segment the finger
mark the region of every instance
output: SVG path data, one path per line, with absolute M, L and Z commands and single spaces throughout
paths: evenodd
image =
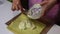
M 24 11 L 23 10 L 22 6 L 19 5 L 18 7 L 20 11 Z
M 15 5 L 17 11 L 18 9 L 19 11 L 18 6 L 19 5 Z
M 42 6 L 48 3 L 48 1 L 44 1 L 39 4 Z
M 25 8 L 22 9 L 25 11 Z
M 21 6 L 19 5 L 18 6 L 18 7 L 21 11 Z
M 20 9 L 23 11 L 25 11 L 25 9 L 23 8 Z
M 11 9 L 14 11 L 15 11 L 15 6 L 13 4 Z

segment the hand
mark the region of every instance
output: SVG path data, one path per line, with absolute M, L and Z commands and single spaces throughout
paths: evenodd
M 23 8 L 21 5 L 20 0 L 13 0 L 12 7 L 13 12 L 14 11 L 17 10 L 21 10 L 22 12 Z
M 42 5 L 42 9 L 43 13 L 42 16 L 45 16 L 51 8 L 55 5 L 57 0 L 45 0 L 41 3 L 40 4 Z

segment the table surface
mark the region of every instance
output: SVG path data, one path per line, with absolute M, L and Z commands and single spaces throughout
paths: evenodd
M 5 24 L 5 23 L 12 19 L 12 18 L 16 16 L 20 13 L 22 12 L 20 11 L 14 11 L 14 13 L 11 9 L 12 4 L 9 2 L 5 0 L 4 1 L 4 3 L 0 5 L 0 34 L 14 34 L 6 28 L 8 26 L 6 25 Z M 49 30 L 47 34 L 60 34 L 60 26 L 56 25 L 52 25 L 54 26 L 50 29 L 50 32 Z

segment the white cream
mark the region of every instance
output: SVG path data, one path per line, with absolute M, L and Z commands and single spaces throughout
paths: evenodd
M 21 23 L 20 21 L 19 28 L 19 29 L 23 30 L 26 29 L 26 25 L 24 21 L 22 21 Z
M 22 21 L 21 21 L 19 25 L 19 29 L 23 30 L 28 29 L 34 29 L 36 26 L 29 20 L 24 20 Z

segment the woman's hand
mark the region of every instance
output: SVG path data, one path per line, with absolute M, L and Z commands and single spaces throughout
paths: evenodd
M 21 4 L 20 0 L 13 0 L 12 7 L 13 12 L 14 11 L 17 10 L 21 10 L 22 12 L 23 8 L 21 5 Z
M 42 7 L 42 12 L 43 10 L 42 17 L 41 15 L 40 19 L 37 20 L 42 21 L 46 24 L 51 24 L 50 21 L 51 23 L 50 19 L 49 19 L 45 17 L 46 15 L 52 7 L 56 4 L 57 0 L 47 0 L 43 1 L 42 3 L 40 3 Z M 46 23 L 47 22 L 49 23 Z
M 45 0 L 41 3 L 40 4 L 42 5 L 42 9 L 43 13 L 42 16 L 45 16 L 52 7 L 56 4 L 57 0 Z

